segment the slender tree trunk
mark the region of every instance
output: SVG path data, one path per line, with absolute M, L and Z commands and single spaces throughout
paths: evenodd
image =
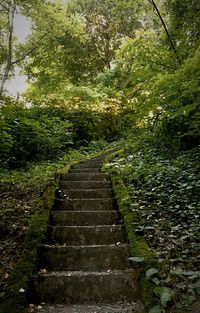
M 105 60 L 106 66 L 109 70 L 111 68 L 110 59 L 110 42 L 109 38 L 106 38 L 105 54 Z
M 171 37 L 167 27 L 161 14 L 154 0 L 148 0 L 153 6 L 154 7 L 161 22 L 167 36 L 170 43 L 170 45 L 175 54 L 179 64 L 181 65 L 181 62 L 178 56 L 176 48 Z
M 13 0 L 11 7 L 8 12 L 9 35 L 8 42 L 8 50 L 7 61 L 4 72 L 2 80 L 0 87 L 0 93 L 3 92 L 5 83 L 7 80 L 12 67 L 13 46 L 13 37 L 14 23 L 14 19 L 16 11 L 16 0 Z

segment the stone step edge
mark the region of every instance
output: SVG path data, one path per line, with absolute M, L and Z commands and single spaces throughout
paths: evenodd
M 137 302 L 129 301 L 124 302 L 120 301 L 120 303 L 104 302 L 106 303 L 100 302 L 96 303 L 78 304 L 46 304 L 42 305 L 42 308 L 38 309 L 34 309 L 35 313 L 67 313 L 78 313 L 82 312 L 83 313 L 116 313 L 144 313 L 144 309 L 141 303 L 138 300 Z
M 76 176 L 81 175 L 88 175 L 91 173 L 86 174 L 85 173 L 81 173 L 71 172 L 73 173 L 68 172 L 66 173 L 61 173 L 61 177 L 63 175 L 67 176 L 65 175 L 78 175 Z M 110 178 L 110 175 L 106 173 L 98 172 L 100 173 L 96 172 L 94 172 L 90 174 L 92 175 L 106 177 Z
M 93 173 L 97 174 L 95 173 L 101 173 L 101 169 L 99 168 L 91 168 L 83 167 L 81 168 L 70 168 L 68 173 L 84 173 L 84 172 L 93 174 Z
M 85 211 L 81 210 L 57 210 L 50 212 L 54 214 L 59 213 L 64 213 L 62 214 L 72 213 L 83 213 L 81 214 L 88 213 L 92 213 L 90 214 L 94 213 L 93 214 L 95 213 L 100 214 L 98 213 L 114 214 L 118 215 L 119 214 L 117 210 L 97 210 L 99 211 L 87 210 L 88 211 L 84 210 Z
M 102 183 L 105 181 L 91 180 L 87 181 L 89 180 L 81 180 L 67 181 L 62 181 L 61 179 L 61 182 L 65 182 L 76 183 L 98 183 L 102 182 Z M 110 180 L 107 181 L 110 182 Z
M 79 245 L 81 246 L 68 245 L 66 246 L 65 244 L 61 245 L 52 245 L 44 244 L 39 246 L 38 248 L 43 248 L 41 247 L 52 249 L 66 248 L 67 249 L 78 249 L 76 250 L 83 248 L 81 249 L 90 248 L 108 248 L 112 248 L 116 247 L 129 248 L 129 245 L 125 243 L 117 243 L 115 244 L 111 244 L 105 245 L 107 244 L 101 245 Z
M 104 276 L 124 274 L 130 274 L 136 271 L 134 270 L 136 269 L 130 268 L 129 269 L 121 270 L 107 270 L 89 271 L 58 271 L 42 272 L 39 271 L 38 274 L 39 276 L 46 277 L 55 277 L 53 276 L 62 277 L 69 277 L 76 276 L 80 277 L 89 276 Z
M 120 228 L 118 229 L 124 228 L 124 225 L 114 224 L 110 224 L 112 225 L 84 225 L 78 226 L 74 225 L 70 226 L 56 225 L 55 226 L 49 225 L 49 227 L 53 229 L 57 228 L 61 228 L 65 229 L 70 228 L 75 229 L 79 228 L 84 229 L 95 229 L 108 228 L 106 229 L 113 228 Z
M 74 189 L 70 188 L 59 188 L 59 190 L 66 191 L 84 191 L 82 190 L 87 191 L 95 191 L 93 192 L 98 191 L 113 191 L 113 189 L 111 188 L 95 188 L 97 189 L 89 188 L 72 188 Z
M 100 170 L 100 166 L 96 166 L 98 167 L 80 167 L 82 168 L 71 167 L 70 170 L 89 170 L 97 172 L 94 170 Z M 74 166 L 80 165 L 78 164 Z
M 98 203 L 98 201 L 107 200 L 113 200 L 114 198 L 114 197 L 98 198 L 94 197 L 96 198 L 76 198 L 70 199 L 72 198 L 68 199 L 68 198 L 63 199 L 57 198 L 55 196 L 55 200 L 58 201 L 70 201 L 72 202 L 77 200 L 80 201 L 96 200 Z

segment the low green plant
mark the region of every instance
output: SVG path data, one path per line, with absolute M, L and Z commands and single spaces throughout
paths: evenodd
M 200 225 L 199 220 L 199 214 L 200 200 L 198 191 L 200 186 L 199 165 L 199 147 L 183 152 L 174 158 L 169 158 L 165 155 L 161 154 L 153 147 L 145 142 L 135 143 L 130 142 L 125 144 L 125 151 L 113 159 L 108 161 L 107 167 L 114 173 L 121 176 L 127 187 L 131 203 L 129 204 L 130 210 L 130 219 L 132 223 L 130 231 L 137 236 L 142 236 L 146 241 L 151 249 L 155 251 L 155 261 L 154 266 L 147 269 L 146 277 L 153 285 L 154 295 L 159 303 L 155 306 L 155 313 L 160 304 L 160 312 L 169 312 L 173 308 L 174 311 L 182 311 L 198 299 L 199 291 L 198 289 L 200 277 L 200 272 L 198 268 L 199 234 Z

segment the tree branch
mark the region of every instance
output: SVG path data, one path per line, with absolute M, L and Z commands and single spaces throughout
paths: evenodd
M 158 61 L 151 60 L 151 63 L 155 64 L 159 66 L 161 66 L 165 68 L 167 68 L 173 70 L 177 70 L 177 68 L 173 67 L 170 66 L 162 63 Z
M 161 22 L 167 36 L 170 43 L 170 45 L 175 54 L 178 61 L 179 65 L 181 65 L 181 62 L 178 56 L 176 48 L 170 35 L 168 29 L 160 12 L 154 0 L 148 0 L 153 6 L 156 11 L 159 18 Z
M 38 49 L 39 46 L 38 46 L 41 40 L 45 38 L 47 34 L 44 34 L 38 41 L 36 46 L 35 46 L 24 54 L 21 58 L 17 59 L 11 63 L 13 64 L 11 65 L 14 65 L 21 62 L 22 61 L 29 55 L 33 53 L 34 51 Z

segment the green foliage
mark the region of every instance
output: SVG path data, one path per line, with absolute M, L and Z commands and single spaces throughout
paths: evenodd
M 2 117 L 0 126 L 1 128 L 1 136 L 0 140 L 1 152 L 0 156 L 3 163 L 12 166 L 20 166 L 28 162 L 33 162 L 55 158 L 56 158 L 58 153 L 68 148 L 72 143 L 72 137 L 71 124 L 66 120 L 62 120 L 57 116 L 50 115 L 50 111 L 45 114 L 44 110 L 41 110 L 44 115 L 40 115 L 40 109 L 31 108 L 29 109 L 21 104 L 13 103 L 12 102 L 4 105 L 1 109 L 1 115 Z
M 173 35 L 179 43 L 180 47 L 179 52 L 187 56 L 191 48 L 191 46 L 195 45 L 199 39 L 200 33 L 200 28 L 199 5 L 199 1 L 197 0 L 192 1 L 186 0 L 168 0 L 165 4 L 169 12 L 170 16 L 171 23 L 170 24 Z
M 193 57 L 187 60 L 184 65 L 173 74 L 159 75 L 148 101 L 154 105 L 151 107 L 156 106 L 152 111 L 154 113 L 149 120 L 150 124 L 153 123 L 153 129 L 158 145 L 161 145 L 165 150 L 170 149 L 174 151 L 182 149 L 187 149 L 196 146 L 200 143 L 199 107 L 200 73 L 200 50 L 198 47 Z
M 0 158 L 2 162 L 2 164 L 6 164 L 6 163 L 8 159 L 11 154 L 11 151 L 14 143 L 12 135 L 10 134 L 11 130 L 9 126 L 5 121 L 1 120 L 0 123 Z
M 198 283 L 200 275 L 198 268 L 199 234 L 200 225 L 199 222 L 199 208 L 200 204 L 199 199 L 199 148 L 192 149 L 179 155 L 173 159 L 169 159 L 165 156 L 159 154 L 158 150 L 152 148 L 151 144 L 141 140 L 140 144 L 130 143 L 126 145 L 125 153 L 108 162 L 107 167 L 111 167 L 110 171 L 120 174 L 127 186 L 131 203 L 129 203 L 131 225 L 130 232 L 134 231 L 137 236 L 141 236 L 156 253 L 157 264 L 148 268 L 145 276 L 154 287 L 153 289 L 160 300 L 162 307 L 166 307 L 166 310 L 176 301 L 176 308 L 180 307 L 182 310 L 198 298 Z
M 176 154 L 181 150 L 193 148 L 198 145 L 200 141 L 199 122 L 199 90 L 200 86 L 199 82 L 200 56 L 199 48 L 185 61 L 183 65 L 176 70 L 176 61 L 162 41 L 160 36 L 160 43 L 155 32 L 140 31 L 135 39 L 129 39 L 124 41 L 117 54 L 116 67 L 112 70 L 106 72 L 98 77 L 98 82 L 108 87 L 118 91 L 122 90 L 124 103 L 123 114 L 121 118 L 122 129 L 126 134 L 132 132 L 136 133 L 140 130 L 146 130 L 148 139 L 166 153 Z

